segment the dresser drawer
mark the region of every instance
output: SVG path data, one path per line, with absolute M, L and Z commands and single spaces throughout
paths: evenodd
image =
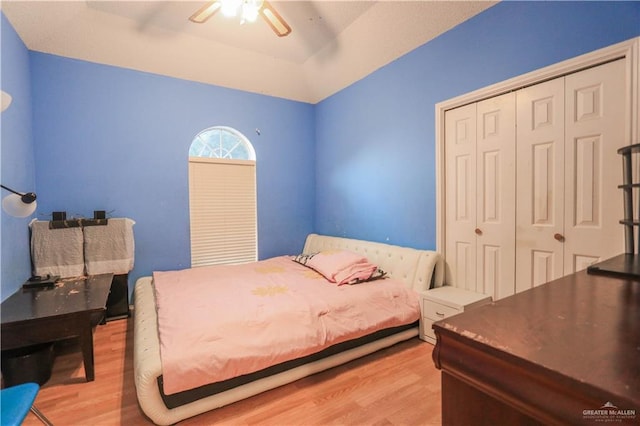
M 437 321 L 457 314 L 463 311 L 444 305 L 425 299 L 423 299 L 423 316 L 432 320 Z

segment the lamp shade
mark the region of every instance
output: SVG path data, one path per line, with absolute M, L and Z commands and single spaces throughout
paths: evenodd
M 3 91 L 0 91 L 0 111 L 4 111 L 8 108 L 12 101 L 12 96 L 7 93 Z
M 28 203 L 23 202 L 21 195 L 15 194 L 10 194 L 3 198 L 2 203 L 2 208 L 10 215 L 16 217 L 26 217 L 31 215 L 36 211 L 37 203 L 34 199 L 32 202 Z

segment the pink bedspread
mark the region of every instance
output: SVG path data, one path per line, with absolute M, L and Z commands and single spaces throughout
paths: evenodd
M 386 279 L 349 286 L 340 286 L 329 282 L 318 273 L 283 256 L 246 265 L 203 267 L 171 272 L 155 272 L 153 276 L 157 300 L 158 322 L 165 394 L 171 394 L 257 371 L 272 365 L 311 354 L 338 343 L 366 335 L 376 330 L 407 324 L 418 320 L 420 313 L 418 294 L 397 281 Z

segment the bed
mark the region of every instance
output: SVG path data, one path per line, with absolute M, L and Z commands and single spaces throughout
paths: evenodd
M 134 372 L 137 397 L 142 410 L 156 424 L 167 425 L 252 396 L 347 362 L 417 336 L 419 325 L 416 320 L 407 324 L 388 326 L 348 340 L 339 342 L 321 350 L 250 373 L 186 390 L 172 393 L 164 391 L 165 380 L 161 355 L 161 343 L 159 322 L 166 321 L 167 309 L 160 310 L 157 302 L 163 298 L 160 292 L 156 293 L 153 277 L 143 277 L 136 281 L 134 293 Z M 398 281 L 405 287 L 418 293 L 442 285 L 444 274 L 443 262 L 439 254 L 433 251 L 419 250 L 380 243 L 337 237 L 310 234 L 306 239 L 303 254 L 343 250 L 362 255 L 372 264 L 385 272 L 390 280 L 381 280 L 381 282 Z M 162 275 L 156 275 L 159 289 Z M 284 262 L 281 258 L 268 262 Z M 166 343 L 162 351 L 167 357 Z M 268 267 L 274 269 L 273 264 L 267 262 Z M 362 284 L 350 287 L 364 288 Z

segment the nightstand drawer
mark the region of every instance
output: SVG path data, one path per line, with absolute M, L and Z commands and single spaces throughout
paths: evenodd
M 437 321 L 457 314 L 463 311 L 454 308 L 425 299 L 423 299 L 423 316 L 432 320 Z
M 436 338 L 435 333 L 432 326 L 435 321 L 428 318 L 423 317 L 421 323 L 421 336 L 422 340 L 425 340 L 434 344 L 435 344 Z
M 420 322 L 420 338 L 435 345 L 436 341 L 435 333 L 432 328 L 433 323 L 451 316 L 462 313 L 471 308 L 491 302 L 491 297 L 486 295 L 450 286 L 443 286 L 423 292 L 421 305 L 422 311 Z

